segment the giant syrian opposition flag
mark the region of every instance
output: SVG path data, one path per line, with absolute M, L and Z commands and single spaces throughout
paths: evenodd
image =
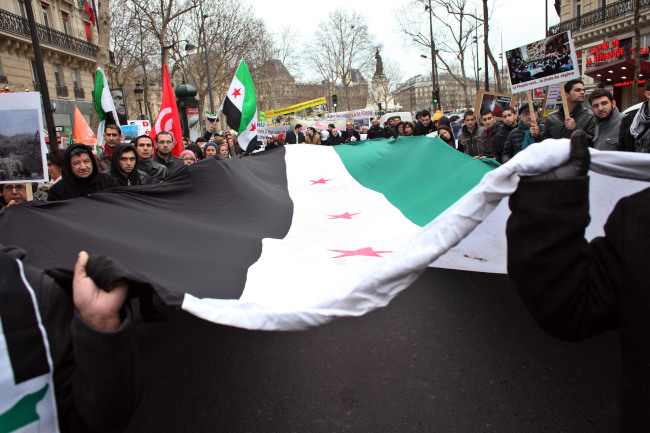
M 242 60 L 238 68 L 221 107 L 221 111 L 226 115 L 228 126 L 237 131 L 238 135 L 238 144 L 244 151 L 249 150 L 249 146 L 253 147 L 257 141 L 257 108 L 255 91 L 253 81 L 246 63 Z
M 466 156 L 433 137 L 398 137 L 337 146 L 292 145 L 244 158 L 225 160 L 208 159 L 187 167 L 161 184 L 119 188 L 68 201 L 12 206 L 0 218 L 0 244 L 20 246 L 28 252 L 24 264 L 49 269 L 72 269 L 79 250 L 90 252 L 89 274 L 104 283 L 121 276 L 151 285 L 164 301 L 212 322 L 252 329 L 273 330 L 296 330 L 318 325 L 340 316 L 356 316 L 386 305 L 430 265 L 489 272 L 505 272 L 505 228 L 507 196 L 516 190 L 520 174 L 537 174 L 568 161 L 569 140 L 549 140 L 531 146 L 503 166 Z M 602 233 L 602 224 L 618 198 L 648 186 L 650 155 L 592 151 L 592 226 L 589 237 Z M 644 180 L 622 180 L 597 173 Z

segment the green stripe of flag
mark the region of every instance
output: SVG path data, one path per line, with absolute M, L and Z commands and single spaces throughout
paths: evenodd
M 452 148 L 437 137 L 433 140 L 424 137 L 400 137 L 396 139 L 364 141 L 354 145 L 335 146 L 335 149 L 349 173 L 363 186 L 381 193 L 411 221 L 420 226 L 424 226 L 444 211 L 480 182 L 484 175 L 499 165 L 493 160 L 486 161 L 476 160 Z
M 40 420 L 36 408 L 37 404 L 43 399 L 48 389 L 49 385 L 46 384 L 43 388 L 31 394 L 27 395 L 20 400 L 11 408 L 6 412 L 0 414 L 0 433 L 9 433 L 34 422 Z
M 242 115 L 240 124 L 238 134 L 244 132 L 256 113 L 257 107 L 255 90 L 252 78 L 246 63 L 242 60 L 235 75 L 238 80 L 244 85 L 245 91 L 244 100 L 242 108 Z

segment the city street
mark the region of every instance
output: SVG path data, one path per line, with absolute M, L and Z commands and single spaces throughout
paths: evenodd
M 163 307 L 171 319 L 164 322 L 139 322 L 144 379 L 143 399 L 128 432 L 527 432 L 611 432 L 617 430 L 618 403 L 618 334 L 613 331 L 578 344 L 555 341 L 541 332 L 528 315 L 504 275 L 471 273 L 430 268 L 416 283 L 385 308 L 359 318 L 346 318 L 306 332 L 254 332 L 210 324 L 184 313 Z

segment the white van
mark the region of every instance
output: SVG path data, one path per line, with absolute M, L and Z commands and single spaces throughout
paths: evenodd
M 380 121 L 380 126 L 384 127 L 383 126 L 385 121 L 386 122 L 389 118 L 396 116 L 400 116 L 401 120 L 404 121 L 413 122 L 413 118 L 411 112 L 393 112 L 391 113 L 387 113 L 381 116 Z

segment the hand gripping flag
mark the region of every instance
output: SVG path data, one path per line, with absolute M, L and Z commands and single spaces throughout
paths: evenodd
M 182 138 L 182 132 L 181 125 L 173 89 L 171 84 L 166 65 L 164 66 L 162 100 L 160 110 L 156 121 L 149 134 L 152 140 L 156 141 L 156 135 L 161 131 L 171 132 L 174 143 L 172 151 L 172 156 L 179 156 L 183 149 Z
M 75 104 L 75 112 L 73 133 L 75 141 L 78 143 L 82 143 L 91 146 L 95 146 L 97 142 L 97 139 L 88 124 Z
M 103 70 L 101 68 L 97 68 L 94 92 L 94 107 L 98 114 L 100 123 L 99 124 L 97 136 L 97 144 L 100 150 L 104 151 L 104 141 L 103 137 L 106 123 L 120 125 L 119 120 L 110 89 L 109 85 Z
M 220 109 L 226 116 L 228 126 L 237 131 L 238 135 L 238 145 L 245 151 L 253 149 L 257 141 L 257 108 L 255 91 L 253 81 L 246 63 L 242 60 L 239 66 Z

